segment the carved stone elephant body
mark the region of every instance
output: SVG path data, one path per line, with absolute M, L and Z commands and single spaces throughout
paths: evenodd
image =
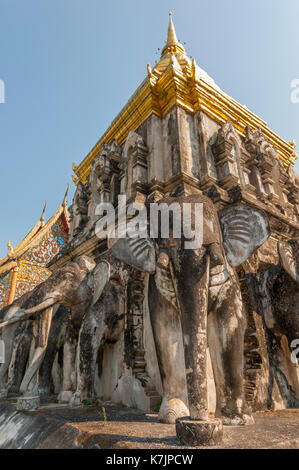
M 182 413 L 186 414 L 188 403 L 190 408 L 190 394 L 192 394 L 195 408 L 201 418 L 207 416 L 207 364 L 204 350 L 209 346 L 217 394 L 217 406 L 216 415 L 232 420 L 237 416 L 241 417 L 243 413 L 243 359 L 244 335 L 246 324 L 238 280 L 234 272 L 221 267 L 210 267 L 209 248 L 203 248 L 199 253 L 200 260 L 191 253 L 186 254 L 181 266 L 188 275 L 177 276 L 179 312 L 170 305 L 165 305 L 167 301 L 157 286 L 155 277 L 151 275 L 149 305 L 163 387 L 164 397 L 160 412 L 161 421 L 174 422 Z M 177 355 L 182 353 L 181 340 L 184 346 L 185 368 L 178 369 Z M 198 271 L 198 266 L 197 261 L 202 263 L 202 272 Z M 199 409 L 197 405 L 199 398 L 203 405 Z M 186 400 L 186 385 L 190 391 Z
M 81 257 L 59 270 L 44 282 L 35 288 L 32 292 L 27 294 L 13 303 L 2 311 L 2 322 L 0 326 L 3 328 L 3 337 L 6 348 L 6 359 L 0 370 L 0 375 L 3 385 L 3 378 L 7 371 L 11 361 L 15 334 L 17 330 L 19 322 L 37 316 L 37 318 L 33 323 L 33 346 L 30 351 L 29 365 L 22 379 L 20 386 L 20 391 L 25 395 L 30 395 L 37 391 L 38 383 L 38 373 L 45 356 L 48 344 L 48 340 L 53 317 L 56 313 L 60 304 L 70 308 L 70 305 L 80 303 L 82 294 L 78 288 L 90 270 L 94 268 L 95 264 L 92 260 L 86 257 Z
M 268 407 L 271 407 L 271 400 L 274 377 L 276 380 L 283 400 L 287 408 L 299 407 L 299 383 L 298 354 L 292 359 L 292 348 L 299 347 L 299 239 L 294 239 L 287 242 L 278 242 L 279 260 L 278 265 L 272 265 L 258 276 L 248 275 L 252 306 L 262 316 L 265 330 L 270 366 L 270 378 L 268 394 Z
M 196 195 L 162 199 L 158 203 L 165 203 L 170 207 L 171 203 L 190 204 L 203 203 L 203 242 L 200 249 L 185 249 L 185 238 L 159 238 L 156 243 L 145 240 L 143 247 L 141 243 L 131 239 L 121 239 L 113 244 L 111 249 L 114 256 L 140 269 L 143 261 L 145 266 L 150 266 L 154 253 L 158 253 L 155 268 L 155 274 L 151 274 L 149 288 L 149 306 L 164 395 L 160 413 L 161 421 L 174 422 L 176 418 L 187 415 L 189 408 L 191 419 L 207 419 L 207 365 L 206 350 L 209 343 L 217 395 L 217 415 L 222 417 L 225 423 L 241 423 L 244 411 L 243 402 L 243 361 L 244 335 L 246 324 L 238 279 L 234 270 L 229 264 L 236 266 L 246 260 L 269 236 L 269 228 L 267 220 L 263 214 L 256 210 L 242 206 L 226 210 L 220 216 L 223 234 L 223 239 L 216 209 L 211 200 L 201 195 Z M 185 368 L 178 368 L 178 357 L 184 353 Z
M 94 382 L 97 366 L 97 360 L 101 350 L 107 342 L 111 344 L 118 341 L 124 328 L 125 314 L 125 302 L 124 287 L 119 279 L 113 278 L 108 281 L 102 293 L 96 301 L 89 306 L 89 308 L 83 307 L 79 314 L 77 306 L 75 317 L 76 325 L 72 322 L 73 337 L 68 340 L 65 344 L 66 351 L 72 350 L 72 354 L 69 354 L 69 358 L 68 365 L 64 363 L 64 380 L 63 389 L 60 395 L 61 401 L 69 401 L 70 397 L 72 405 L 79 405 L 85 400 L 94 398 L 95 394 L 94 389 Z M 72 344 L 77 344 L 77 348 L 70 348 Z M 71 380 L 70 375 L 73 374 L 74 380 Z M 72 318 L 75 312 L 71 309 Z M 74 371 L 74 364 L 76 364 L 76 371 Z
M 16 301 L 3 311 L 1 327 L 2 326 L 7 346 L 6 362 L 0 370 L 2 378 L 6 374 L 11 360 L 13 339 L 19 322 L 28 318 L 34 319 L 33 326 L 34 346 L 30 351 L 29 365 L 25 373 L 19 390 L 25 395 L 31 395 L 45 388 L 45 383 L 49 384 L 49 376 L 57 348 L 58 343 L 52 345 L 49 336 L 51 326 L 56 327 L 52 322 L 52 318 L 61 308 L 66 307 L 70 313 L 64 345 L 63 381 L 61 394 L 63 401 L 67 395 L 67 401 L 75 394 L 73 402 L 76 403 L 93 395 L 93 378 L 95 373 L 97 352 L 100 346 L 106 341 L 116 341 L 123 327 L 124 315 L 122 284 L 116 279 L 109 280 L 110 274 L 110 264 L 104 261 L 96 264 L 91 257 L 81 256 L 59 269 L 48 279 L 34 289 L 31 293 Z M 39 370 L 42 374 L 39 382 Z

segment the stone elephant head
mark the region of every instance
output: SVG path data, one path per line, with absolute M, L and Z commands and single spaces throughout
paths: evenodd
M 268 407 L 272 407 L 273 391 L 273 384 L 276 380 L 283 404 L 288 408 L 299 407 L 299 366 L 298 362 L 299 350 L 299 239 L 291 239 L 287 241 L 278 241 L 277 245 L 279 257 L 278 265 L 273 264 L 257 276 L 253 274 L 248 275 L 248 281 L 251 303 L 256 312 L 262 317 L 266 337 L 270 371 L 268 389 Z
M 284 274 L 278 277 L 273 288 L 276 292 L 276 296 L 274 310 L 275 321 L 279 324 L 282 331 L 288 339 L 290 345 L 297 340 L 297 347 L 299 342 L 299 239 L 292 239 L 287 242 L 279 242 L 278 246 L 280 259 L 280 264 L 284 271 Z
M 265 214 L 249 206 L 237 206 L 222 210 L 219 215 L 215 206 L 210 199 L 199 194 L 189 196 L 182 196 L 174 198 L 165 198 L 158 202 L 170 207 L 174 202 L 183 208 L 184 204 L 190 204 L 192 215 L 196 203 L 201 203 L 203 208 L 202 227 L 202 247 L 194 249 L 186 249 L 185 236 L 180 239 L 172 236 L 174 222 L 172 222 L 169 238 L 162 238 L 160 232 L 156 239 L 123 238 L 110 241 L 112 255 L 139 270 L 150 273 L 149 286 L 149 307 L 164 396 L 159 415 L 163 421 L 172 422 L 178 417 L 189 414 L 188 408 L 192 419 L 207 419 L 207 385 L 206 370 L 207 366 L 206 349 L 209 343 L 217 394 L 217 408 L 216 413 L 231 422 L 242 421 L 243 405 L 243 356 L 245 321 L 239 283 L 233 267 L 240 265 L 260 246 L 266 241 L 270 234 L 269 224 Z
M 298 314 L 299 308 L 299 239 L 291 239 L 287 241 L 279 241 L 277 245 L 279 257 L 279 263 L 271 266 L 260 274 L 257 281 L 249 283 L 251 290 L 251 299 L 257 312 L 264 318 L 266 328 L 270 330 L 277 336 L 285 335 L 288 339 L 289 345 L 294 340 L 299 339 L 299 318 Z
M 284 269 L 295 282 L 299 283 L 299 239 L 292 239 L 287 242 L 279 242 L 278 246 L 281 264 Z
M 95 303 L 102 292 L 102 279 L 96 275 L 99 270 L 103 271 L 103 264 L 96 265 L 92 258 L 83 255 L 76 258 L 72 261 L 68 262 L 64 267 L 57 270 L 45 281 L 37 286 L 31 293 L 17 300 L 9 306 L 0 311 L 0 318 L 2 317 L 0 328 L 16 323 L 36 315 L 46 309 L 59 305 L 63 305 L 70 308 L 83 303 L 86 304 L 87 296 L 90 302 Z M 109 275 L 109 267 L 106 262 L 106 270 L 105 283 Z

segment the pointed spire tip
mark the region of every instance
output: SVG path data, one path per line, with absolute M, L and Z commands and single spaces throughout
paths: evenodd
M 47 206 L 47 202 L 46 200 L 42 211 L 42 213 L 40 219 L 41 222 L 44 223 L 45 219 L 44 217 Z
M 62 204 L 66 205 L 67 201 L 68 192 L 69 192 L 70 185 L 68 184 L 65 195 L 64 196 L 63 202 Z
M 173 21 L 172 15 L 172 11 L 170 9 L 169 14 L 169 22 L 167 38 L 166 44 L 163 49 L 162 52 L 161 57 L 162 57 L 167 53 L 172 52 L 170 51 L 175 50 L 175 52 L 179 52 L 185 55 L 185 51 L 182 45 L 178 41 Z
M 172 18 L 172 13 L 170 10 L 169 15 L 169 25 L 168 29 L 167 46 L 173 46 L 178 44 L 178 42 L 175 29 Z

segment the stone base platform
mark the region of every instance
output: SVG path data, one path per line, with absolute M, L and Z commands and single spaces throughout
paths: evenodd
M 255 424 L 250 426 L 223 426 L 223 441 L 215 446 L 185 446 L 176 438 L 176 425 L 159 423 L 157 413 L 145 413 L 138 410 L 111 404 L 111 402 L 99 403 L 95 406 L 85 406 L 74 408 L 56 403 L 57 398 L 53 396 L 52 403 L 42 401 L 39 409 L 35 411 L 17 411 L 16 406 L 17 398 L 13 397 L 5 402 L 0 402 L 0 449 L 79 449 L 201 449 L 238 448 L 242 449 L 264 448 L 268 449 L 283 448 L 292 448 L 299 449 L 299 410 L 284 410 L 272 412 L 260 412 L 254 414 Z

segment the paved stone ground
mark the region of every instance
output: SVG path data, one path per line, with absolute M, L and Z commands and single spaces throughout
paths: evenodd
M 167 425 L 158 422 L 158 414 L 144 413 L 134 409 L 113 405 L 108 402 L 95 407 L 88 406 L 80 408 L 71 408 L 54 405 L 46 406 L 40 410 L 29 414 L 57 421 L 57 429 L 48 436 L 38 447 L 43 448 L 91 448 L 95 446 L 108 449 L 145 448 L 150 449 L 161 448 L 159 449 L 183 448 L 176 438 L 175 425 Z M 233 427 L 225 425 L 223 443 L 216 448 L 242 449 L 247 448 L 253 449 L 258 448 L 270 449 L 277 448 L 288 448 L 299 449 L 299 409 L 270 412 L 259 412 L 254 415 L 255 425 Z

